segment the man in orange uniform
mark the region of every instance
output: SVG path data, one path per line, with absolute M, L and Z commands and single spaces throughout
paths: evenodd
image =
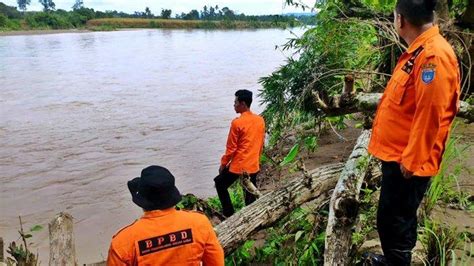
M 223 213 L 227 218 L 235 212 L 227 189 L 244 173 L 249 174 L 252 183 L 256 186 L 256 177 L 260 169 L 259 162 L 261 153 L 263 149 L 265 132 L 265 123 L 262 117 L 251 112 L 250 108 L 252 101 L 252 92 L 247 90 L 239 90 L 235 93 L 234 108 L 237 113 L 241 113 L 240 117 L 236 118 L 232 121 L 230 131 L 228 136 L 225 154 L 222 157 L 218 176 L 214 179 L 217 192 L 223 208 Z M 255 196 L 245 190 L 245 204 L 248 205 L 255 200 Z
M 175 209 L 175 205 L 181 200 L 181 196 L 175 184 L 173 175 L 165 168 L 158 166 L 150 166 L 142 170 L 141 176 L 128 182 L 128 187 L 132 195 L 132 201 L 144 210 L 144 215 L 133 223 L 119 231 L 112 239 L 107 260 L 108 266 L 121 265 L 202 265 L 224 265 L 224 255 L 223 250 L 207 217 L 197 212 L 179 211 Z
M 372 134 L 369 146 L 369 152 L 382 161 L 382 170 L 383 176 L 377 218 L 377 226 L 385 258 L 378 256 L 378 261 L 383 260 L 390 265 L 411 265 L 411 251 L 416 244 L 417 234 L 417 210 L 428 186 L 430 178 L 438 172 L 452 122 L 458 109 L 460 88 L 460 79 L 459 68 L 455 53 L 447 41 L 440 35 L 438 27 L 433 22 L 436 0 L 398 0 L 395 9 L 395 26 L 399 34 L 408 43 L 408 50 L 401 55 L 379 105 L 373 125 Z

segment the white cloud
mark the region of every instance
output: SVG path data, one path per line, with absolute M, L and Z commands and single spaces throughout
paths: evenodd
M 154 14 L 159 14 L 162 8 L 171 9 L 174 14 L 184 12 L 188 12 L 192 9 L 202 10 L 204 5 L 211 6 L 217 5 L 221 8 L 226 6 L 233 10 L 250 15 L 259 14 L 278 14 L 290 12 L 302 12 L 302 9 L 296 9 L 292 7 L 284 6 L 284 0 L 153 0 L 84 0 L 84 5 L 101 11 L 110 10 L 124 11 L 130 13 L 134 11 L 144 11 L 145 7 L 149 7 Z M 75 1 L 73 0 L 52 0 L 56 3 L 56 8 L 61 9 L 70 10 Z M 31 4 L 27 10 L 41 10 L 41 6 L 37 0 L 32 0 Z M 16 0 L 2 0 L 6 5 L 16 6 Z M 315 0 L 301 0 L 306 4 L 310 6 L 314 6 Z

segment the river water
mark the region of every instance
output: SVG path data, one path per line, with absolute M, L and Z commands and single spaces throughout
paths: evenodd
M 42 265 L 48 265 L 48 243 L 47 224 L 57 212 L 66 211 L 73 215 L 75 223 L 76 251 L 79 263 L 96 262 L 106 258 L 110 239 L 117 230 L 140 216 L 141 210 L 133 204 L 126 186 L 127 181 L 139 175 L 142 168 L 152 164 L 164 165 L 174 174 L 181 193 L 193 193 L 202 197 L 214 196 L 213 179 L 216 175 L 231 119 L 237 116 L 232 109 L 235 89 L 247 88 L 256 93 L 260 88 L 258 79 L 269 74 L 285 61 L 285 54 L 275 49 L 275 45 L 282 45 L 292 34 L 288 31 L 273 29 L 269 30 L 223 31 L 188 30 L 142 30 L 0 37 L 0 168 L 0 236 L 6 241 L 18 240 L 19 214 L 27 228 L 38 223 L 45 228 L 33 236 L 34 248 L 39 251 Z M 259 113 L 263 108 L 255 104 L 254 110 Z

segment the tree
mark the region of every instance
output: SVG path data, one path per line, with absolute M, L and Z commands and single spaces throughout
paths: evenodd
M 31 2 L 31 0 L 17 0 L 18 6 L 18 8 L 24 12 L 26 11 L 27 7 Z
M 9 19 L 18 19 L 22 17 L 20 12 L 18 11 L 16 7 L 12 6 L 9 6 L 1 2 L 0 3 L 0 14 L 6 15 L 5 16 Z
M 46 12 L 47 11 L 54 10 L 55 8 L 55 2 L 54 4 L 53 0 L 39 0 L 39 3 L 43 6 L 43 10 Z
M 214 18 L 216 14 L 215 13 L 215 8 L 211 6 L 209 10 L 209 16 L 210 18 Z
M 169 19 L 171 16 L 172 10 L 170 9 L 162 9 L 161 14 L 161 18 L 165 19 Z
M 202 19 L 206 19 L 209 15 L 209 12 L 207 7 L 206 4 L 203 8 L 203 10 L 201 12 L 201 17 Z
M 234 11 L 228 8 L 229 7 L 225 7 L 221 9 L 223 10 L 222 11 L 223 15 L 227 18 L 230 18 L 231 19 L 235 17 L 235 15 Z
M 74 5 L 72 7 L 73 11 L 74 10 L 82 9 L 84 7 L 83 0 L 76 0 Z
M 145 10 L 145 16 L 148 18 L 152 18 L 153 16 L 153 15 L 149 7 L 146 7 Z
M 183 19 L 188 20 L 199 20 L 199 12 L 196 10 L 191 10 L 190 12 L 183 17 Z

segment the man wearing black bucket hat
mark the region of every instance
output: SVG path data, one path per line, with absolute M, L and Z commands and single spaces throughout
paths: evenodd
M 144 215 L 133 223 L 122 229 L 113 237 L 108 254 L 107 265 L 201 265 L 224 265 L 224 252 L 207 217 L 199 213 L 175 210 L 175 205 L 181 200 L 181 196 L 175 185 L 174 177 L 166 168 L 159 166 L 150 166 L 142 170 L 141 175 L 128 182 L 128 187 L 132 195 L 132 201 L 144 210 Z

